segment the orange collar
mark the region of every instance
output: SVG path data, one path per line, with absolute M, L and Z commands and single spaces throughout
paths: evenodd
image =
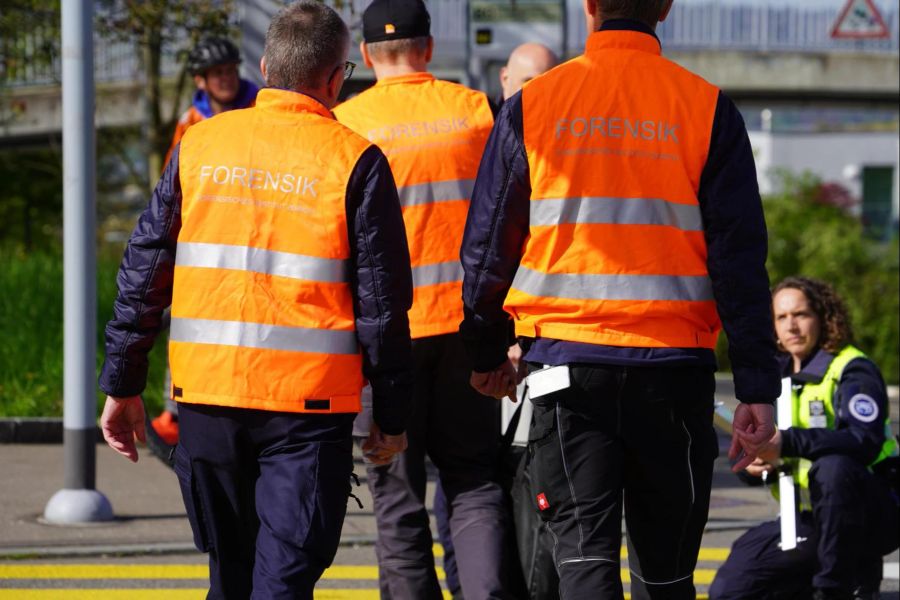
M 334 119 L 333 113 L 320 102 L 314 98 L 302 93 L 272 88 L 264 88 L 259 91 L 256 100 L 256 107 L 268 110 L 297 113 L 302 112 L 311 112 L 327 118 Z
M 661 49 L 659 41 L 654 37 L 643 32 L 623 30 L 603 30 L 592 33 L 587 40 L 585 54 L 589 55 L 596 52 L 612 49 L 625 50 L 632 50 L 660 55 Z
M 376 86 L 382 86 L 406 83 L 422 83 L 434 81 L 435 77 L 431 73 L 425 72 L 417 72 L 408 74 L 384 78 L 377 81 Z

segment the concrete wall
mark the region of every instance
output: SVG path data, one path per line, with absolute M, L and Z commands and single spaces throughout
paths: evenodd
M 761 192 L 765 194 L 777 191 L 778 180 L 777 169 L 785 169 L 794 173 L 812 172 L 826 182 L 836 182 L 847 187 L 854 197 L 860 198 L 862 194 L 861 169 L 866 166 L 890 166 L 894 168 L 893 218 L 897 218 L 900 211 L 900 199 L 898 195 L 898 171 L 900 167 L 900 144 L 896 132 L 832 133 L 779 133 L 750 131 L 750 138 L 756 160 Z
M 704 50 L 692 52 L 667 52 L 668 57 L 732 94 L 747 92 L 772 92 L 785 96 L 795 93 L 828 95 L 835 93 L 848 96 L 887 95 L 896 97 L 900 83 L 900 60 L 897 55 L 834 53 L 720 51 L 719 51 Z

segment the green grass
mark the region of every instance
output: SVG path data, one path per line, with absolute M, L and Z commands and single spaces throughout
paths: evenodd
M 56 417 L 62 415 L 63 399 L 63 267 L 61 253 L 51 252 L 25 254 L 17 250 L 0 248 L 0 330 L 4 333 L 0 339 L 0 417 Z M 98 258 L 97 294 L 98 304 L 97 327 L 97 374 L 102 364 L 104 352 L 103 330 L 112 313 L 112 307 L 116 292 L 115 275 L 121 255 L 118 250 L 101 252 Z M 158 341 L 150 356 L 150 372 L 144 399 L 153 414 L 160 410 L 163 402 L 163 381 L 165 366 L 165 344 Z M 98 414 L 106 397 L 97 389 Z

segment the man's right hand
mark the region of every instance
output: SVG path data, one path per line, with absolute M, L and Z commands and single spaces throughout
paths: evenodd
M 377 425 L 373 422 L 367 439 L 362 445 L 362 450 L 365 458 L 375 465 L 380 466 L 388 464 L 393 461 L 394 456 L 406 450 L 407 446 L 407 438 L 405 432 L 398 435 L 391 435 L 383 433 Z
M 750 404 L 740 403 L 734 412 L 732 441 L 728 456 L 732 460 L 737 461 L 732 468 L 734 473 L 744 469 L 754 461 L 762 448 L 771 440 L 775 433 L 774 416 L 774 406 L 770 404 Z
M 493 371 L 482 373 L 473 371 L 470 378 L 470 383 L 477 391 L 483 395 L 493 397 L 499 400 L 506 396 L 513 402 L 517 402 L 516 392 L 517 382 L 517 371 L 508 357 L 507 360 L 499 367 Z
M 110 447 L 133 462 L 137 462 L 138 455 L 135 443 L 135 436 L 142 442 L 146 443 L 145 428 L 145 415 L 143 402 L 140 396 L 120 398 L 108 396 L 100 420 L 103 437 Z

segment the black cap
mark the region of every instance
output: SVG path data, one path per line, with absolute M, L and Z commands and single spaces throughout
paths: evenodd
M 374 0 L 364 12 L 362 20 L 364 41 L 368 43 L 429 36 L 431 23 L 430 16 L 425 5 L 422 0 Z

